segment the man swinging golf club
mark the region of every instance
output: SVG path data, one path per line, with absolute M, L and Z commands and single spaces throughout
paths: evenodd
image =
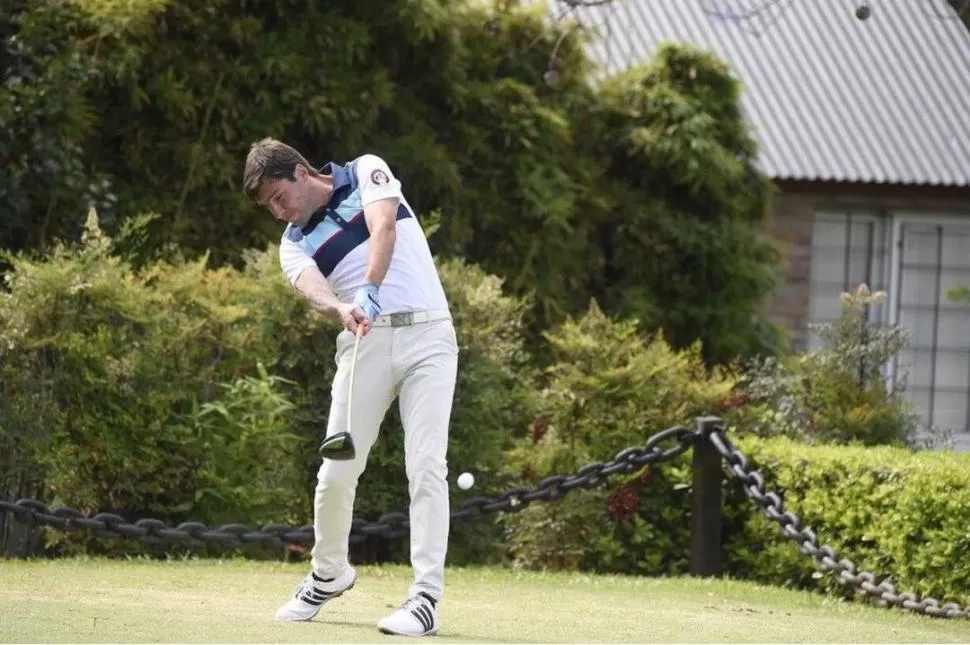
M 279 141 L 267 138 L 252 144 L 245 163 L 244 188 L 250 198 L 287 224 L 279 248 L 281 267 L 287 279 L 318 311 L 344 324 L 336 340 L 337 372 L 334 376 L 326 436 L 319 449 L 322 458 L 314 500 L 315 543 L 312 552 L 312 569 L 298 585 L 294 596 L 276 612 L 278 621 L 311 620 L 327 602 L 353 587 L 358 576 L 348 560 L 348 543 L 357 483 L 388 408 L 397 396 L 404 430 L 405 466 L 409 482 L 411 558 L 415 576 L 406 603 L 377 624 L 381 632 L 413 636 L 438 633 L 437 605 L 441 598 L 450 519 L 446 457 L 449 425 L 456 377 L 458 349 L 448 303 L 422 229 L 388 165 L 380 157 L 367 153 L 343 165 L 332 161 L 315 170 L 298 151 Z

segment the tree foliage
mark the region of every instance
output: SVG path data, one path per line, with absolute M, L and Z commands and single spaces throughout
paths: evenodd
M 149 248 L 172 246 L 215 265 L 240 265 L 245 250 L 277 241 L 278 224 L 245 200 L 239 182 L 249 143 L 268 134 L 291 142 L 318 165 L 373 151 L 385 157 L 404 182 L 409 200 L 419 213 L 441 212 L 441 224 L 432 241 L 436 254 L 464 259 L 504 278 L 507 291 L 533 297 L 535 330 L 583 311 L 592 297 L 610 312 L 637 317 L 647 329 L 662 329 L 677 347 L 701 340 L 709 362 L 765 349 L 759 306 L 774 284 L 775 251 L 760 235 L 767 185 L 752 165 L 755 151 L 738 109 L 738 84 L 719 60 L 685 46 L 666 46 L 646 65 L 600 84 L 584 52 L 582 32 L 547 23 L 542 5 L 425 0 L 298 2 L 291 0 L 0 0 L 6 6 L 0 24 L 8 54 L 0 97 L 0 151 L 12 160 L 0 191 L 5 213 L 1 243 L 5 248 L 45 248 L 55 238 L 76 238 L 88 205 L 96 206 L 108 231 L 141 214 L 155 214 L 144 241 Z M 549 55 L 562 36 L 556 51 L 557 84 L 542 82 Z

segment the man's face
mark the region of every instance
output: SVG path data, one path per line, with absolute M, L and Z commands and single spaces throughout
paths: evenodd
M 309 175 L 306 169 L 301 166 L 297 166 L 294 174 L 296 180 L 282 179 L 273 179 L 265 181 L 260 188 L 258 196 L 258 203 L 268 208 L 275 218 L 296 226 L 304 226 L 314 212 L 309 200 Z

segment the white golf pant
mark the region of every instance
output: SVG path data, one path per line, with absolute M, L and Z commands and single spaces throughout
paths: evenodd
M 355 375 L 351 432 L 356 449 L 356 459 L 345 461 L 323 460 L 319 470 L 314 505 L 315 546 L 312 551 L 312 567 L 322 578 L 336 577 L 348 565 L 349 536 L 357 484 L 384 417 L 394 399 L 398 395 L 404 434 L 405 468 L 409 483 L 410 505 L 410 555 L 415 577 L 409 595 L 424 591 L 437 600 L 441 598 L 450 523 L 450 510 L 446 458 L 449 427 L 457 369 L 458 349 L 454 327 L 450 318 L 433 322 L 395 327 L 373 327 L 360 341 Z M 345 330 L 338 335 L 336 346 L 337 373 L 334 378 L 327 436 L 346 430 L 350 373 L 355 335 Z

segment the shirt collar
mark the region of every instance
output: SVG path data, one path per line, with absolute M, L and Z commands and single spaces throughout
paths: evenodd
M 320 168 L 319 173 L 333 177 L 333 189 L 335 193 L 340 188 L 350 184 L 350 177 L 348 172 L 341 164 L 331 161 Z
M 324 175 L 332 177 L 333 183 L 333 187 L 330 198 L 327 203 L 317 210 L 311 217 L 307 224 L 299 228 L 300 234 L 302 237 L 313 231 L 316 227 L 325 217 L 333 200 L 339 189 L 351 184 L 349 173 L 342 165 L 331 160 L 317 170 Z

